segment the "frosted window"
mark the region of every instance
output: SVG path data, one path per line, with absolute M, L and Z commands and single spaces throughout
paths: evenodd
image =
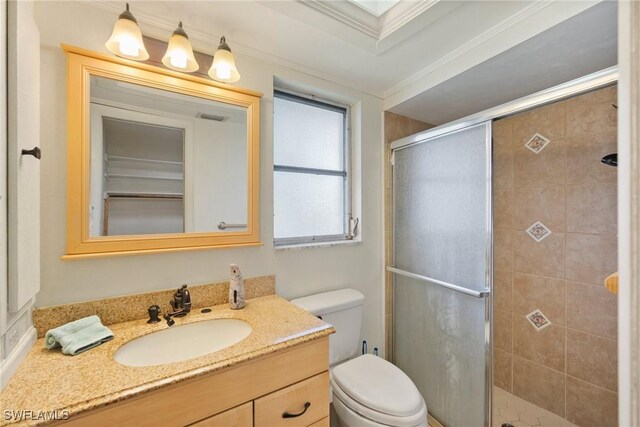
M 281 172 L 275 172 L 274 185 L 276 197 L 274 207 L 274 230 L 276 238 L 286 238 L 306 236 L 337 235 L 343 233 L 344 214 L 343 209 L 344 187 L 342 177 Z
M 346 152 L 345 137 L 346 109 L 276 91 L 274 105 L 274 237 L 277 244 L 285 244 L 344 239 L 346 220 L 349 213 L 349 204 L 345 197 L 349 182 L 349 176 L 346 167 Z
M 280 165 L 333 170 L 343 170 L 344 160 L 343 146 L 344 130 L 344 112 L 339 112 L 282 98 L 276 97 L 275 101 L 274 138 L 276 142 L 274 154 L 274 163 Z

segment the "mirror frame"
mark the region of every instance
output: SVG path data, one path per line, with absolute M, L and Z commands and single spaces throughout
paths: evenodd
M 119 58 L 63 44 L 62 48 L 67 55 L 67 245 L 65 259 L 160 252 L 261 245 L 259 226 L 259 151 L 260 103 L 261 93 L 216 82 L 192 75 L 176 72 L 147 64 Z M 108 236 L 89 236 L 90 153 L 90 79 L 92 75 L 206 99 L 247 108 L 247 230 L 235 232 L 210 232 Z

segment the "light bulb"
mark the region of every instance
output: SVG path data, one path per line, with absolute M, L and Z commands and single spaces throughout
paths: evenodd
M 110 38 L 105 44 L 106 48 L 115 55 L 134 60 L 143 61 L 148 59 L 149 55 L 145 47 L 142 34 L 135 18 L 129 10 L 129 5 L 127 2 L 126 9 L 119 17 L 115 24 Z
M 140 53 L 140 49 L 139 45 L 137 41 L 134 37 L 128 35 L 124 35 L 120 37 L 118 45 L 120 51 L 123 56 L 133 56 L 137 57 Z
M 216 76 L 221 80 L 227 80 L 231 78 L 232 71 L 230 66 L 220 66 L 216 68 Z
M 171 65 L 177 68 L 183 69 L 187 67 L 187 56 L 184 52 L 180 51 L 177 51 L 172 54 L 170 61 Z
M 241 78 L 236 67 L 234 58 L 224 36 L 222 36 L 218 48 L 214 55 L 212 65 L 207 74 L 213 79 L 219 81 L 232 83 L 237 81 Z
M 182 22 L 179 22 L 178 28 L 174 32 L 169 41 L 165 55 L 162 59 L 162 63 L 169 68 L 177 71 L 186 72 L 192 72 L 198 70 L 199 66 L 195 58 L 191 44 L 186 33 L 182 27 Z

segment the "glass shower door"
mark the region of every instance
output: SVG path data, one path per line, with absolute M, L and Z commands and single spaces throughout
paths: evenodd
M 491 123 L 487 122 L 446 133 L 438 132 L 415 144 L 394 148 L 393 184 L 394 204 L 394 266 L 387 268 L 394 273 L 393 348 L 394 362 L 414 381 L 424 397 L 430 414 L 447 427 L 490 426 L 491 374 L 491 295 L 492 271 L 491 172 Z

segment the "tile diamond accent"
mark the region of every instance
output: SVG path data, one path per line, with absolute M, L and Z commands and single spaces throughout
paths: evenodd
M 543 150 L 550 141 L 549 139 L 539 133 L 535 133 L 531 139 L 524 146 L 533 152 L 533 153 L 538 154 Z
M 535 241 L 539 243 L 552 233 L 542 222 L 538 221 L 530 226 L 526 231 Z
M 538 309 L 537 309 L 532 312 L 526 315 L 527 319 L 538 332 L 545 328 L 551 325 L 551 323 L 547 317 Z

